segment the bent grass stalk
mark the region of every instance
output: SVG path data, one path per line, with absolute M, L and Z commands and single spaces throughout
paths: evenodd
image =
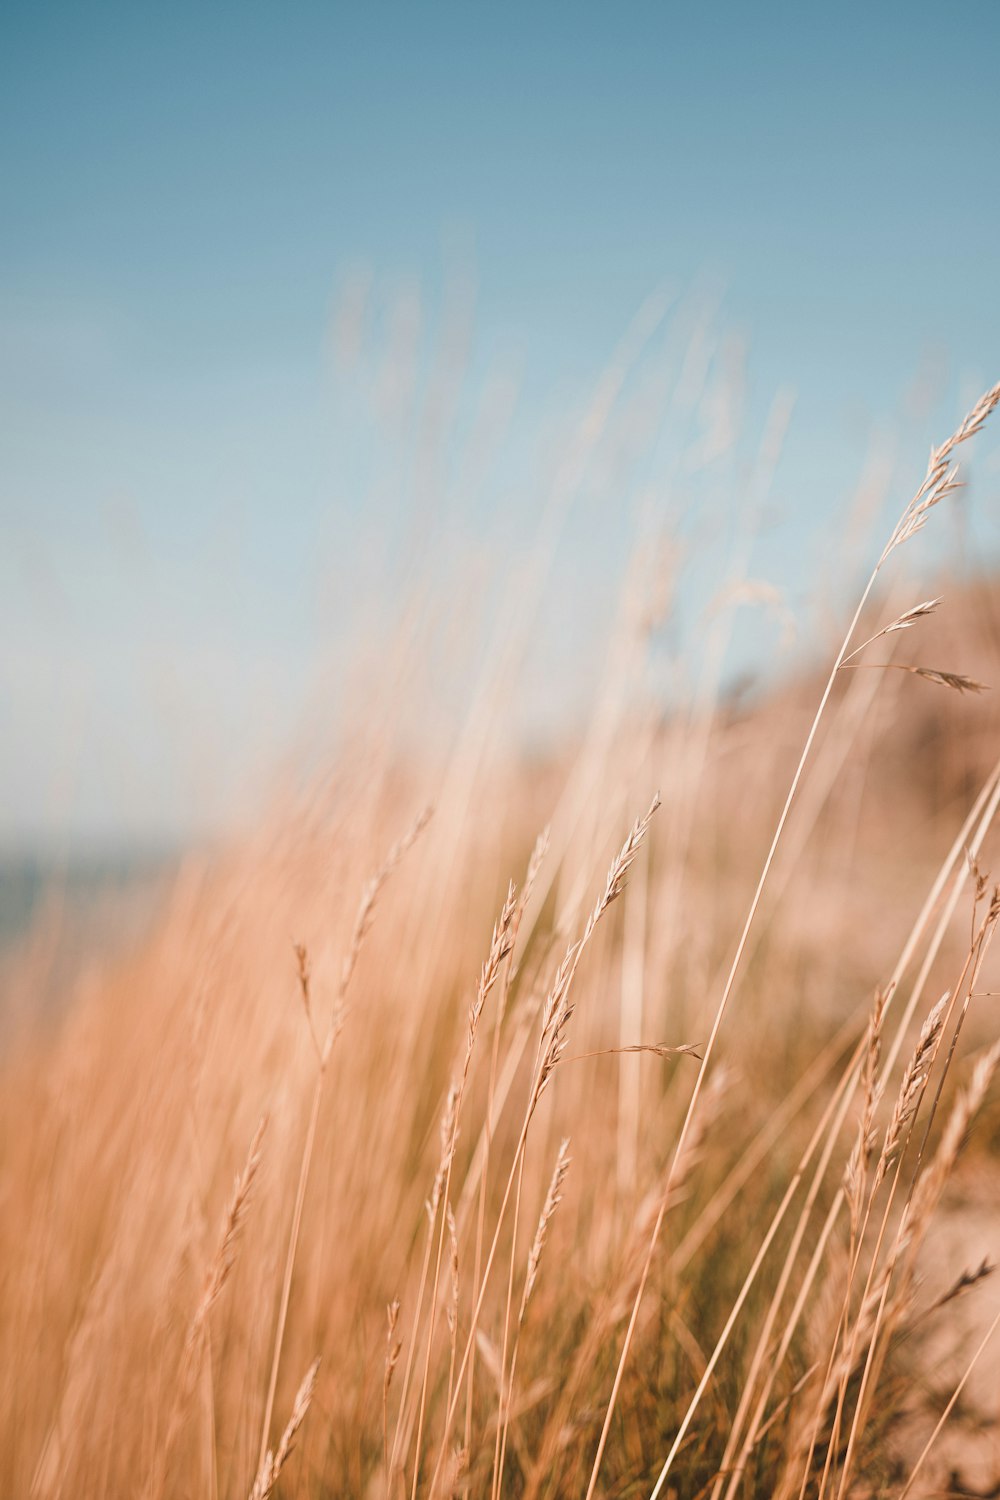
M 562 1198 L 562 1189 L 570 1163 L 568 1154 L 569 1140 L 564 1138 L 560 1145 L 555 1165 L 529 1254 L 519 1310 L 505 1398 L 503 1392 L 503 1365 L 501 1364 L 501 1391 L 498 1430 L 502 1432 L 496 1463 L 495 1494 L 500 1496 L 511 1415 L 511 1406 L 522 1330 L 526 1311 L 535 1283 L 550 1221 Z
M 565 1049 L 567 1027 L 575 1006 L 570 997 L 574 980 L 582 957 L 603 915 L 621 893 L 628 870 L 637 856 L 651 821 L 660 803 L 657 794 L 645 815 L 637 820 L 610 868 L 604 890 L 591 912 L 580 938 L 571 944 L 558 970 L 543 1007 L 543 1021 L 538 1054 L 525 1111 L 507 1178 L 460 1365 L 455 1378 L 456 1390 L 447 1407 L 440 1442 L 439 1456 L 430 1480 L 429 1493 L 434 1494 L 443 1464 L 460 1389 L 468 1362 L 508 1207 L 537 1105 Z
M 992 910 L 984 925 L 978 951 L 972 959 L 973 970 L 967 998 L 956 1024 L 955 1032 L 938 1084 L 896 1241 L 883 1278 L 884 1284 L 869 1343 L 837 1495 L 844 1495 L 870 1389 L 874 1390 L 876 1351 L 889 1292 L 890 1280 L 901 1252 L 906 1251 L 908 1265 L 912 1269 L 917 1246 L 936 1202 L 925 1189 L 937 1185 L 938 1194 L 957 1154 L 965 1128 L 977 1110 L 1000 1057 L 1000 1050 L 993 1049 L 978 1064 L 969 1088 L 956 1106 L 935 1161 L 921 1177 L 917 1176 L 961 1027 L 966 1015 L 972 990 L 998 918 Z M 946 1156 L 950 1143 L 948 1130 L 957 1132 L 950 1162 Z M 895 1173 L 893 1191 L 901 1173 L 903 1156 L 901 1150 Z M 881 1245 L 890 1210 L 887 1206 L 879 1239 Z M 954 1122 L 964 1120 L 964 1125 L 958 1130 Z M 876 1262 L 877 1248 L 872 1258 L 873 1271 Z M 926 1078 L 921 1092 L 927 1088 Z
M 501 1032 L 506 1013 L 513 976 L 514 952 L 524 914 L 533 893 L 537 878 L 549 846 L 550 831 L 547 825 L 537 838 L 530 857 L 521 894 L 512 924 L 511 939 L 511 952 L 507 960 L 501 992 L 495 1014 L 482 1141 L 482 1159 L 479 1171 L 479 1188 L 472 1286 L 478 1286 L 481 1272 L 485 1230 L 487 1192 Z M 475 1372 L 475 1343 L 473 1343 L 467 1374 L 464 1450 L 469 1453 L 471 1447 Z M 471 1332 L 477 1331 L 474 1323 Z
M 868 580 L 827 679 L 787 793 L 749 909 L 715 1015 L 703 1059 L 674 1154 L 675 1162 L 690 1126 L 713 1050 L 731 997 L 774 858 L 817 733 L 842 664 L 846 660 L 858 624 L 881 571 L 893 551 L 923 527 L 929 510 L 957 488 L 957 472 L 948 465 L 953 449 L 979 431 L 1000 400 L 1000 383 L 984 394 L 949 439 L 932 453 L 924 479 L 900 518 Z M 652 1230 L 649 1250 L 637 1290 L 593 1464 L 585 1500 L 592 1500 L 649 1272 L 663 1222 L 662 1208 Z M 655 1500 L 662 1489 L 680 1441 L 680 1434 L 669 1452 L 649 1500 Z
M 922 909 L 910 932 L 887 988 L 890 1001 L 893 997 L 949 876 L 964 851 L 974 856 L 979 849 L 1000 803 L 1000 765 L 999 761 L 984 786 L 940 868 Z M 965 879 L 965 870 L 959 868 L 950 895 L 940 916 L 885 1063 L 885 1075 L 890 1074 L 955 910 Z M 773 1361 L 767 1388 L 771 1387 L 790 1344 L 791 1338 L 805 1303 L 804 1286 L 810 1284 L 819 1266 L 815 1256 L 803 1288 L 798 1297 L 778 1354 Z M 762 1418 L 766 1397 L 765 1390 L 736 1466 L 736 1474 L 755 1441 L 754 1428 Z M 824 1241 L 844 1201 L 844 1189 L 841 1185 L 833 1202 L 824 1232 Z M 805 1488 L 814 1446 L 817 1439 L 819 1415 L 803 1467 L 802 1494 Z M 860 1064 L 863 1044 L 859 1044 L 846 1076 L 852 1078 Z M 830 1377 L 835 1354 L 834 1344 L 821 1391 Z M 727 1490 L 727 1500 L 734 1494 L 735 1482 Z
M 346 1019 L 346 999 L 364 942 L 372 923 L 379 894 L 391 874 L 418 837 L 430 818 L 430 809 L 424 808 L 404 835 L 391 849 L 364 889 L 358 907 L 323 1045 L 317 1055 L 317 1069 L 296 1186 L 296 1193 L 283 1275 L 258 1458 L 258 1472 L 264 1468 L 267 1451 L 295 1262 L 320 1110 L 329 1061 L 335 1042 Z M 297 951 L 300 982 L 311 1036 L 316 1040 L 310 1000 L 307 957 L 300 947 Z
M 908 1002 L 899 1020 L 895 1037 L 884 1064 L 886 1075 L 891 1074 L 930 975 L 931 970 L 952 920 L 967 877 L 965 867 L 954 869 L 964 851 L 974 856 L 978 853 L 1000 805 L 1000 761 L 997 761 L 939 871 L 923 908 L 909 936 L 890 983 L 893 995 L 915 949 L 919 936 L 928 921 L 950 875 L 954 872 L 951 890 L 940 913 L 929 946 L 915 980 Z M 800 1494 L 804 1495 L 812 1454 L 818 1435 L 819 1414 L 817 1414 L 807 1456 L 804 1463 Z M 832 1369 L 833 1353 L 831 1349 L 830 1365 Z
M 790 786 L 750 907 L 714 1019 L 703 1057 L 674 1152 L 673 1162 L 678 1160 L 689 1132 L 715 1045 L 774 858 L 821 720 L 834 686 L 838 671 L 877 576 L 877 568 L 866 587 L 827 681 Z M 593 1463 L 585 1500 L 592 1500 L 594 1493 L 645 1289 L 663 1222 L 665 1207 L 661 1206 L 651 1233 L 649 1247 L 638 1285 Z M 679 1438 L 675 1443 L 652 1493 L 651 1500 L 659 1494 L 679 1444 Z
M 891 1000 L 948 878 L 963 850 L 978 850 L 995 814 L 1000 793 L 1000 766 L 999 762 L 985 784 L 940 868 L 919 916 L 912 927 L 888 988 Z M 885 1066 L 885 1074 L 891 1073 L 903 1038 L 924 990 L 931 968 L 952 918 L 964 881 L 964 871 L 960 869 L 933 936 L 900 1023 Z M 796 1326 L 804 1308 L 806 1293 L 818 1269 L 818 1258 L 814 1256 L 787 1326 L 735 1467 L 735 1476 L 727 1491 L 727 1500 L 731 1500 L 742 1465 L 755 1443 L 758 1424 L 762 1421 L 767 1397 L 787 1352 Z M 845 1199 L 842 1186 L 834 1198 L 821 1239 L 824 1244 Z M 804 1476 L 808 1474 L 816 1432 L 814 1428 L 810 1450 L 804 1464 Z M 860 1044 L 848 1073 L 860 1065 Z M 831 1349 L 830 1360 L 823 1384 L 829 1379 L 835 1350 Z M 730 1456 L 735 1445 L 730 1442 Z
M 515 890 L 512 882 L 500 915 L 494 928 L 489 954 L 482 970 L 474 1001 L 470 1007 L 466 1049 L 460 1078 L 455 1090 L 455 1098 L 445 1150 L 446 1156 L 441 1194 L 444 1207 L 439 1235 L 428 1317 L 423 1374 L 419 1402 L 411 1495 L 415 1498 L 419 1477 L 422 1439 L 437 1309 L 438 1292 L 447 1218 L 450 1208 L 450 1190 L 460 1115 L 480 1021 L 485 1002 L 500 977 L 502 967 L 512 950 L 511 928 L 517 907 Z

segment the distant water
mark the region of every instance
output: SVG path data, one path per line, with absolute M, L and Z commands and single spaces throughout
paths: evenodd
M 61 1010 L 72 998 L 77 977 L 92 960 L 112 960 L 144 937 L 180 860 L 176 851 L 112 851 L 70 855 L 62 858 L 28 852 L 0 853 L 0 1053 L 7 1029 L 16 1016 L 39 1016 Z
M 124 897 L 129 904 L 144 891 L 152 894 L 175 865 L 177 856 L 174 852 L 114 850 L 58 857 L 27 852 L 0 853 L 0 945 L 7 947 L 29 931 L 47 901 L 57 902 L 76 922 L 114 902 L 116 897 Z

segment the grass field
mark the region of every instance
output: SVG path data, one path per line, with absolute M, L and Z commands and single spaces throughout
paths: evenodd
M 891 536 L 875 541 L 868 590 L 847 606 L 828 661 L 745 706 L 723 694 L 710 638 L 695 685 L 666 713 L 641 682 L 652 603 L 633 578 L 575 743 L 528 757 L 505 729 L 517 691 L 516 662 L 491 657 L 446 752 L 413 745 L 395 726 L 421 700 L 421 652 L 406 630 L 381 665 L 327 772 L 277 796 L 244 838 L 185 862 L 147 937 L 104 966 L 88 961 L 37 1021 L 47 950 L 35 940 L 5 962 L 6 1010 L 24 1018 L 5 1050 L 0 1098 L 0 1489 L 7 1496 L 529 1496 L 822 1497 L 990 1492 L 1000 1478 L 992 1332 L 1000 1313 L 982 1248 L 1000 1236 L 995 971 L 1000 714 L 980 683 L 999 680 L 1000 601 L 991 581 L 943 579 L 932 595 L 911 591 L 900 568 L 912 533 L 941 524 L 956 472 L 1000 397 L 994 387 L 939 450 Z

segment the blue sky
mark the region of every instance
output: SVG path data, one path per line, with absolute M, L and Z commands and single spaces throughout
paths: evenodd
M 577 409 L 640 304 L 659 286 L 719 297 L 718 319 L 748 345 L 748 426 L 760 426 L 776 389 L 793 390 L 796 404 L 779 475 L 785 522 L 764 563 L 794 595 L 802 548 L 815 549 L 858 475 L 873 428 L 900 424 L 919 461 L 965 399 L 1000 374 L 1000 305 L 995 284 L 1000 226 L 996 97 L 1000 7 L 908 5 L 309 5 L 4 5 L 0 28 L 0 842 L 35 836 L 140 837 L 207 825 L 223 786 L 278 747 L 343 619 L 329 595 L 347 597 L 372 499 L 361 477 L 378 432 L 359 439 L 348 381 L 331 373 L 330 315 L 346 279 L 370 276 L 376 310 L 419 301 L 425 339 L 441 319 L 453 266 L 475 279 L 473 382 L 495 363 L 516 368 L 520 397 L 509 437 L 511 475 L 524 473 L 562 412 Z M 915 417 L 905 399 L 922 370 L 935 396 Z M 987 464 L 978 541 L 995 540 Z M 388 492 L 377 515 L 388 533 L 403 523 Z M 490 527 L 473 505 L 461 526 Z

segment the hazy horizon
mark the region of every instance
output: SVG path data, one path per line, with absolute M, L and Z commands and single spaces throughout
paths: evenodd
M 997 373 L 1000 320 L 991 280 L 1000 219 L 992 153 L 999 12 L 982 3 L 954 18 L 928 6 L 848 7 L 822 18 L 787 7 L 513 8 L 499 12 L 301 5 L 142 12 L 126 7 L 8 6 L 2 24 L 4 237 L 0 243 L 0 525 L 0 672 L 3 798 L 0 843 L 175 840 L 214 828 L 332 692 L 353 631 L 386 576 L 398 577 L 429 493 L 449 552 L 488 550 L 497 580 L 527 550 L 568 440 L 629 323 L 661 288 L 668 311 L 616 416 L 615 443 L 595 455 L 581 486 L 585 525 L 557 566 L 558 598 L 534 696 L 573 678 L 578 654 L 609 609 L 642 493 L 686 483 L 693 434 L 670 401 L 697 340 L 739 431 L 697 502 L 714 529 L 734 507 L 770 419 L 788 423 L 749 568 L 778 587 L 805 636 L 816 604 L 804 584 L 869 468 L 899 501 L 923 452 Z M 996 443 L 976 456 L 968 557 L 995 553 Z

